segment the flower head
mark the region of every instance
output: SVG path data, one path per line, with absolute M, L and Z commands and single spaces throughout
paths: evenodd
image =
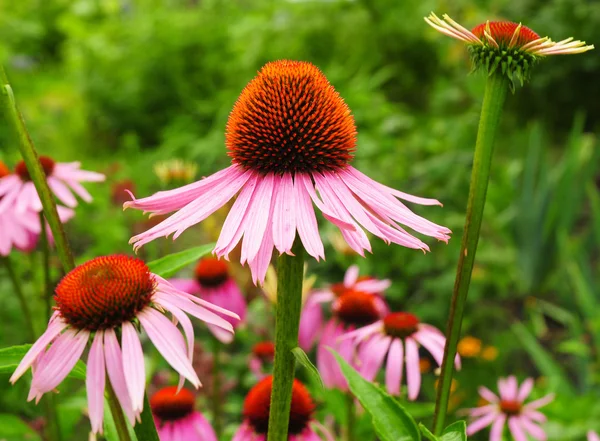
M 512 376 L 506 378 L 500 378 L 498 382 L 499 396 L 483 386 L 479 388 L 479 395 L 490 404 L 467 410 L 473 419 L 467 428 L 467 434 L 470 436 L 486 427 L 491 425 L 490 436 L 490 441 L 500 441 L 505 424 L 507 422 L 512 438 L 518 441 L 527 441 L 527 433 L 539 441 L 546 440 L 546 435 L 538 424 L 546 421 L 546 417 L 541 413 L 537 409 L 549 403 L 554 399 L 554 395 L 550 394 L 537 400 L 527 403 L 525 401 L 532 391 L 533 385 L 533 378 L 528 378 L 519 387 L 516 377 Z
M 93 432 L 102 432 L 103 402 L 106 374 L 127 417 L 132 425 L 143 409 L 145 382 L 144 359 L 138 329 L 143 329 L 161 354 L 180 375 L 180 387 L 185 378 L 198 388 L 201 384 L 192 366 L 194 335 L 192 324 L 186 313 L 232 333 L 233 329 L 230 323 L 218 316 L 215 312 L 236 317 L 231 312 L 177 289 L 159 276 L 151 273 L 142 260 L 122 255 L 112 255 L 93 259 L 75 268 L 62 279 L 55 291 L 56 307 L 47 329 L 26 354 L 10 379 L 13 384 L 32 366 L 33 379 L 28 399 L 40 399 L 43 394 L 56 388 L 73 368 L 91 340 L 91 345 L 87 359 L 87 376 L 86 381 L 89 411 Z M 183 334 L 177 326 L 176 322 L 181 324 Z
M 265 377 L 264 370 L 264 365 L 273 363 L 275 352 L 275 344 L 271 341 L 262 341 L 254 345 L 252 349 L 252 354 L 249 361 L 249 365 L 250 369 L 259 380 Z
M 505 21 L 488 22 L 477 25 L 471 32 L 453 20 L 446 13 L 441 20 L 436 14 L 432 13 L 424 20 L 433 28 L 446 35 L 467 43 L 475 68 L 484 67 L 490 75 L 498 70 L 512 81 L 518 80 L 522 83 L 529 78 L 531 68 L 542 58 L 550 55 L 582 53 L 594 49 L 594 45 L 587 45 L 581 41 L 570 38 L 557 42 L 552 41 L 549 37 L 540 37 L 537 33 L 521 24 Z
M 244 421 L 231 441 L 265 441 L 268 430 L 268 425 L 273 376 L 268 376 L 263 379 L 252 388 L 247 395 L 243 407 L 243 413 Z M 327 441 L 334 441 L 323 427 L 313 419 L 315 405 L 307 389 L 298 380 L 294 380 L 292 387 L 291 405 L 288 432 L 288 440 L 293 441 L 315 441 L 323 439 L 313 429 L 319 428 L 324 434 Z
M 225 221 L 214 251 L 217 256 L 227 258 L 241 240 L 241 262 L 249 264 L 254 282 L 263 282 L 273 251 L 290 254 L 297 233 L 306 251 L 317 260 L 324 257 L 324 249 L 319 232 L 313 204 L 322 212 L 324 217 L 340 229 L 345 240 L 360 255 L 372 250 L 364 229 L 386 241 L 415 249 L 428 250 L 428 246 L 402 228 L 402 224 L 420 233 L 445 241 L 449 239 L 450 231 L 413 213 L 399 199 L 423 205 L 439 204 L 437 200 L 419 198 L 395 190 L 373 181 L 350 165 L 356 145 L 356 128 L 349 108 L 320 70 L 310 63 L 284 60 L 266 64 L 242 92 L 231 113 L 227 124 L 226 143 L 232 162 L 230 167 L 193 184 L 175 190 L 160 192 L 148 198 L 132 200 L 123 205 L 158 214 L 178 211 L 162 223 L 131 239 L 136 249 L 156 238 L 173 234 L 176 239 L 185 229 L 205 219 L 238 195 Z
M 155 420 L 159 437 L 161 441 L 178 441 L 182 440 L 191 441 L 217 441 L 216 435 L 211 425 L 201 413 L 194 408 L 195 404 L 195 397 L 193 393 L 183 387 L 180 391 L 178 387 L 170 386 L 161 389 L 154 394 L 150 400 L 150 403 Z
M 357 355 L 359 372 L 362 376 L 370 381 L 374 380 L 387 355 L 385 378 L 386 388 L 390 394 L 399 394 L 403 371 L 403 366 L 406 365 L 406 373 L 409 400 L 415 400 L 419 394 L 421 381 L 419 346 L 425 348 L 431 355 L 437 364 L 441 366 L 444 352 L 445 337 L 438 329 L 430 325 L 422 323 L 415 315 L 407 312 L 391 312 L 381 319 L 370 325 L 360 328 L 341 337 L 341 342 L 350 342 Z M 458 355 L 455 360 L 456 367 L 460 369 L 460 360 Z
M 78 204 L 73 192 L 87 202 L 92 200 L 91 196 L 79 182 L 95 182 L 104 181 L 105 176 L 99 173 L 80 170 L 80 162 L 64 163 L 58 163 L 48 156 L 40 156 L 39 161 L 45 174 L 49 187 L 56 197 L 65 205 L 72 208 Z M 25 164 L 22 160 L 15 167 L 14 173 L 0 178 L 0 196 L 4 196 L 0 204 L 0 213 L 10 206 L 14 206 L 16 211 L 20 213 L 30 210 L 38 212 L 42 211 L 42 204 Z

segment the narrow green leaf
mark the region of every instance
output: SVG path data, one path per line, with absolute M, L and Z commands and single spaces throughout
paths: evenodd
M 186 266 L 196 262 L 196 261 L 210 252 L 214 248 L 215 244 L 211 243 L 165 256 L 153 261 L 147 263 L 152 273 L 156 274 L 164 278 L 170 277 Z
M 301 364 L 313 378 L 321 387 L 325 387 L 324 386 L 323 382 L 317 369 L 313 363 L 310 360 L 301 347 L 297 347 L 292 350 L 292 352 L 297 362 Z
M 440 439 L 429 430 L 423 423 L 419 423 L 418 427 L 424 437 L 431 441 L 439 441 Z
M 32 345 L 28 344 L 26 345 L 14 346 L 0 349 L 0 375 L 5 374 L 12 374 L 20 362 Z M 80 359 L 67 377 L 85 380 L 86 372 L 85 364 Z
M 335 351 L 331 350 L 337 361 L 349 385 L 351 391 L 358 399 L 363 406 L 371 416 L 375 430 L 382 441 L 421 441 L 421 435 L 414 420 L 398 402 L 388 394 L 372 383 L 363 378 L 338 354 Z
M 21 441 L 25 440 L 30 441 L 40 441 L 41 439 L 39 435 L 30 427 L 26 423 L 16 416 L 11 414 L 0 414 L 0 440 L 5 441 Z
M 465 421 L 460 420 L 448 426 L 443 432 L 441 438 L 440 436 L 440 441 L 467 441 L 466 427 L 467 428 Z

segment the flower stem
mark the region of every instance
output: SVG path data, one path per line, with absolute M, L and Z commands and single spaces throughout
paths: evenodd
M 292 350 L 298 346 L 298 336 L 302 299 L 304 248 L 297 239 L 292 249 L 293 256 L 282 254 L 278 260 L 278 269 L 275 336 L 275 352 L 272 390 L 267 440 L 272 441 L 287 441 L 289 420 L 295 364 L 295 360 Z
M 347 415 L 347 420 L 345 436 L 345 441 L 354 441 L 354 436 L 356 413 L 355 398 L 350 392 L 346 393 Z
M 0 258 L 6 269 L 12 284 L 14 292 L 18 299 L 27 326 L 28 336 L 31 340 L 35 339 L 36 334 L 33 319 L 27 299 L 25 297 L 18 278 L 9 256 Z
M 213 425 L 217 440 L 221 439 L 223 416 L 221 386 L 221 343 L 215 339 L 213 343 L 213 354 L 212 397 Z
M 41 229 L 40 235 L 42 250 L 42 259 L 43 263 L 44 279 L 42 291 L 42 295 L 44 301 L 46 317 L 51 315 L 52 301 L 52 286 L 50 272 L 50 248 L 46 228 L 46 224 L 43 212 L 39 213 Z
M 501 74 L 493 74 L 488 77 L 485 92 L 481 113 L 473 164 L 465 223 L 450 309 L 444 353 L 437 396 L 433 430 L 436 435 L 440 435 L 444 428 L 453 373 L 454 361 L 457 350 L 457 346 L 461 331 L 461 327 L 481 226 L 491 165 L 494 142 L 497 132 L 500 118 L 509 87 L 509 80 Z
M 126 420 L 108 376 L 106 376 L 106 398 L 108 402 L 118 435 L 120 441 L 132 441 L 129 432 Z

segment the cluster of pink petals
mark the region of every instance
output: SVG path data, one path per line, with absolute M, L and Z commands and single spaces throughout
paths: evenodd
M 206 418 L 199 411 L 193 411 L 188 415 L 180 419 L 173 421 L 163 421 L 155 415 L 155 421 L 160 441 L 218 441 L 213 428 Z
M 263 282 L 274 248 L 280 252 L 290 254 L 297 232 L 307 253 L 317 259 L 324 258 L 324 248 L 320 237 L 313 204 L 320 210 L 325 218 L 336 225 L 351 248 L 361 255 L 372 250 L 364 228 L 385 241 L 416 249 L 429 250 L 428 246 L 402 228 L 400 223 L 418 232 L 446 242 L 449 238 L 450 230 L 435 224 L 413 213 L 399 199 L 423 205 L 439 205 L 437 200 L 420 198 L 403 193 L 376 182 L 350 166 L 336 171 L 276 175 L 271 173 L 264 176 L 252 170 L 245 170 L 234 163 L 229 167 L 195 183 L 173 190 L 159 192 L 147 198 L 133 200 L 124 204 L 124 208 L 136 208 L 156 215 L 177 212 L 151 229 L 130 239 L 136 249 L 157 238 L 174 234 L 174 240 L 189 227 L 202 221 L 239 194 L 224 224 L 214 251 L 218 257 L 227 258 L 241 240 L 241 264 L 248 263 L 255 283 Z
M 334 438 L 327 429 L 316 421 L 311 421 L 303 431 L 298 434 L 288 436 L 288 441 L 335 441 Z M 267 438 L 265 434 L 256 433 L 253 428 L 248 422 L 244 421 L 235 434 L 232 441 L 266 441 Z
M 498 49 L 499 45 L 494 38 L 489 28 L 489 20 L 487 23 L 487 28 L 484 32 L 485 40 L 478 37 L 472 32 L 453 20 L 445 13 L 442 20 L 432 12 L 425 20 L 431 27 L 448 36 L 462 41 L 469 44 L 482 46 L 487 43 Z M 585 52 L 595 48 L 593 45 L 586 45 L 584 42 L 570 38 L 557 42 L 552 41 L 549 37 L 542 37 L 519 47 L 520 50 L 524 51 L 537 56 L 544 56 L 564 54 L 576 54 Z M 519 33 L 522 28 L 520 24 L 515 30 L 508 47 L 515 47 L 519 39 Z
M 222 284 L 215 286 L 204 286 L 194 279 L 175 278 L 168 280 L 172 285 L 180 290 L 199 297 L 213 304 L 226 309 L 236 314 L 239 320 L 228 316 L 223 316 L 223 318 L 231 323 L 234 328 L 244 322 L 247 311 L 247 306 L 245 298 L 235 281 L 229 276 Z M 209 328 L 219 340 L 225 343 L 231 342 L 231 334 L 227 333 L 224 334 L 221 329 L 209 325 Z
M 97 182 L 105 180 L 105 176 L 99 173 L 81 170 L 79 161 L 70 163 L 55 163 L 52 173 L 47 176 L 48 185 L 56 197 L 65 205 L 72 208 L 78 205 L 73 192 L 87 202 L 91 202 L 92 198 L 88 191 L 79 182 Z M 11 174 L 0 179 L 0 213 L 9 207 L 14 206 L 17 213 L 23 213 L 29 210 L 38 212 L 42 211 L 42 204 L 32 181 L 25 181 L 17 174 Z
M 489 441 L 501 441 L 504 428 L 507 423 L 512 438 L 516 441 L 528 441 L 528 434 L 538 441 L 543 441 L 547 439 L 546 434 L 538 424 L 546 421 L 546 417 L 537 410 L 555 399 L 553 393 L 544 397 L 526 404 L 524 402 L 532 391 L 534 382 L 532 378 L 527 379 L 519 386 L 516 377 L 512 376 L 506 378 L 499 378 L 498 383 L 499 396 L 483 386 L 479 388 L 479 395 L 491 404 L 467 410 L 473 419 L 467 428 L 467 435 L 470 436 L 486 427 L 491 426 Z M 502 411 L 502 402 L 516 403 L 521 406 L 521 410 L 516 414 L 508 414 Z
M 88 354 L 86 382 L 89 414 L 94 434 L 102 431 L 105 382 L 107 374 L 128 420 L 133 425 L 143 410 L 145 387 L 145 371 L 142 347 L 136 328 L 130 321 L 121 324 L 121 343 L 114 328 L 110 328 L 94 332 L 73 328 L 63 319 L 58 309 L 51 318 L 47 329 L 26 354 L 9 380 L 14 384 L 31 366 L 33 377 L 28 399 L 39 401 L 43 394 L 51 391 L 58 386 L 74 367 L 86 348 L 89 340 L 93 340 Z M 154 274 L 156 285 L 150 304 L 141 310 L 136 317 L 150 340 L 166 360 L 180 375 L 180 388 L 186 378 L 195 387 L 202 385 L 192 366 L 194 335 L 192 323 L 186 313 L 229 333 L 234 333 L 230 323 L 218 316 L 216 312 L 236 318 L 235 314 L 175 288 L 167 281 Z M 171 314 L 173 321 L 165 315 L 166 311 Z M 183 334 L 177 326 L 177 322 L 182 326 Z
M 445 343 L 445 337 L 441 331 L 430 325 L 419 322 L 416 332 L 409 336 L 402 338 L 390 336 L 385 333 L 384 322 L 381 320 L 369 325 L 358 329 L 342 336 L 340 341 L 349 343 L 351 353 L 355 353 L 358 372 L 367 380 L 373 381 L 382 366 L 387 354 L 387 360 L 385 368 L 385 382 L 387 391 L 391 394 L 396 395 L 400 393 L 404 364 L 406 367 L 406 380 L 409 400 L 415 400 L 418 396 L 421 385 L 419 346 L 424 347 L 440 367 L 442 363 Z M 460 358 L 457 354 L 455 361 L 456 368 L 460 369 Z
M 324 325 L 322 305 L 333 302 L 337 295 L 330 289 L 312 291 L 304 304 L 301 316 L 299 330 L 299 346 L 306 351 L 310 350 L 318 337 Z M 382 280 L 373 278 L 363 280 L 359 280 L 359 269 L 357 265 L 351 265 L 346 272 L 343 281 L 343 287 L 348 290 L 354 290 L 368 293 L 381 295 L 391 285 L 391 281 L 387 278 Z

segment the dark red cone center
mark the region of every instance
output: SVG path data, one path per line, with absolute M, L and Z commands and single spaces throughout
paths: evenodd
M 377 306 L 378 299 L 375 295 L 359 291 L 347 290 L 337 298 L 332 307 L 333 311 L 338 318 L 347 325 L 354 325 L 358 327 L 370 324 L 376 321 L 380 318 L 380 312 Z
M 510 42 L 518 25 L 517 23 L 506 21 L 489 22 L 491 35 L 498 44 L 502 46 L 507 46 Z M 513 47 L 520 47 L 524 45 L 540 38 L 538 34 L 525 26 L 521 26 L 519 33 L 519 35 L 513 43 Z M 472 33 L 484 41 L 484 34 L 486 27 L 486 23 L 483 23 L 473 28 Z
M 275 352 L 275 346 L 273 342 L 269 341 L 265 341 L 257 343 L 253 346 L 252 352 L 255 356 L 259 358 L 263 361 L 273 361 Z
M 200 260 L 196 266 L 195 271 L 196 279 L 200 285 L 207 287 L 215 287 L 224 283 L 228 278 L 228 267 L 226 262 L 213 257 L 205 257 Z
M 54 170 L 55 166 L 54 160 L 49 157 L 45 156 L 39 156 L 39 161 L 46 176 L 50 176 Z M 15 173 L 24 181 L 31 181 L 31 178 L 24 161 L 20 161 L 15 167 Z
M 500 403 L 500 407 L 502 412 L 509 416 L 512 416 L 517 415 L 521 412 L 522 406 L 523 405 L 519 402 L 514 400 L 501 400 Z
M 396 312 L 388 314 L 383 320 L 385 332 L 391 336 L 402 338 L 408 337 L 416 332 L 418 328 L 419 320 L 415 315 L 405 312 Z
M 122 255 L 113 255 L 95 258 L 77 267 L 65 276 L 57 286 L 54 297 L 61 315 L 71 325 L 80 329 L 95 330 L 119 327 L 123 322 L 132 320 L 140 310 L 149 304 L 155 285 L 154 279 L 145 263 L 139 259 Z
M 193 393 L 186 389 L 182 389 L 177 393 L 177 386 L 170 386 L 160 390 L 153 395 L 150 401 L 152 411 L 160 420 L 167 421 L 174 421 L 185 417 L 194 411 L 195 397 Z

